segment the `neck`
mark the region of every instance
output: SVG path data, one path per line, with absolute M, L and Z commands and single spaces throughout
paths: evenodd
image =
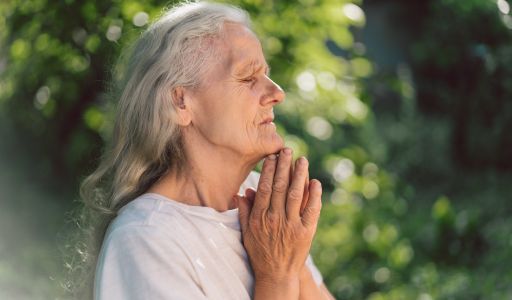
M 227 149 L 219 149 L 220 147 L 207 142 L 201 143 L 197 143 L 198 141 L 189 142 L 195 146 L 190 148 L 185 142 L 186 161 L 181 172 L 173 169 L 168 171 L 165 175 L 148 190 L 148 192 L 157 193 L 179 202 L 190 205 L 211 207 L 218 211 L 223 211 L 237 207 L 233 200 L 233 196 L 238 193 L 240 186 L 260 159 L 245 157 Z

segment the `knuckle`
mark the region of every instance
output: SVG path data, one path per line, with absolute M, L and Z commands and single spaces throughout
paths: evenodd
M 288 187 L 286 182 L 284 180 L 280 179 L 274 181 L 273 187 L 273 191 L 279 193 L 285 193 Z
M 290 189 L 288 193 L 288 199 L 297 200 L 302 199 L 303 193 L 300 191 L 296 189 Z
M 267 216 L 267 222 L 271 229 L 272 228 L 277 228 L 280 223 L 281 219 L 280 215 L 279 215 L 275 213 L 269 213 Z
M 267 180 L 262 180 L 264 181 L 260 181 L 258 189 L 258 193 L 259 192 L 266 195 L 271 193 L 272 191 L 272 187 L 271 183 Z
M 306 214 L 312 217 L 317 218 L 320 214 L 320 207 L 306 207 L 304 210 L 304 214 Z

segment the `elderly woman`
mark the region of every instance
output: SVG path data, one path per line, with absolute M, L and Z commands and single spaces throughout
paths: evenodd
M 94 275 L 94 299 L 332 299 L 308 254 L 320 214 L 322 189 L 319 180 L 309 180 L 307 159 L 302 157 L 293 162 L 291 149 L 285 148 L 273 122 L 273 107 L 283 101 L 285 96 L 281 88 L 269 78 L 269 71 L 259 41 L 251 30 L 247 13 L 230 6 L 203 2 L 182 4 L 169 10 L 142 34 L 131 50 L 124 73 L 112 141 L 98 169 L 83 182 L 82 191 L 83 199 L 111 217 L 106 224 Z M 250 171 L 264 158 L 261 175 Z

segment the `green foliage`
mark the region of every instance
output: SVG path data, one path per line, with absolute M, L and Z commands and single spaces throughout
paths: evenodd
M 511 41 L 512 17 L 508 14 L 511 6 L 506 0 L 494 1 L 472 0 L 474 1 L 430 1 L 431 16 L 425 22 L 425 29 L 412 49 L 413 68 L 417 77 L 418 103 L 420 109 L 429 114 L 446 118 L 450 121 L 452 158 L 458 165 L 473 169 L 494 168 L 511 170 L 512 165 L 512 137 L 509 131 L 512 121 L 512 104 L 504 99 L 512 97 L 512 86 L 508 80 L 512 74 L 510 59 L 512 52 Z
M 477 156 L 480 166 L 508 166 L 510 150 L 510 135 L 506 135 L 512 110 L 508 99 L 512 90 L 507 80 L 510 73 L 510 16 L 499 12 L 495 3 L 484 0 L 459 1 L 449 0 L 430 0 L 427 5 L 431 8 L 424 30 L 413 48 L 413 68 L 399 67 L 396 76 L 382 78 L 352 33 L 366 24 L 366 18 L 359 0 L 303 0 L 297 1 L 237 0 L 228 2 L 242 7 L 250 13 L 272 71 L 271 77 L 287 91 L 287 100 L 276 108 L 278 129 L 296 155 L 308 155 L 312 168 L 312 177 L 320 178 L 325 188 L 324 207 L 312 253 L 328 287 L 338 299 L 497 299 L 510 297 L 511 261 L 508 252 L 512 240 L 509 233 L 512 224 L 505 216 L 510 210 L 503 199 L 509 195 L 508 177 L 477 174 L 462 174 L 447 153 L 463 165 Z M 168 2 L 121 0 L 108 2 L 85 0 L 44 1 L 11 1 L 0 2 L 0 49 L 0 115 L 16 129 L 22 144 L 34 145 L 26 155 L 39 162 L 30 168 L 76 190 L 78 179 L 90 170 L 112 125 L 108 112 L 113 101 L 105 96 L 110 69 L 124 46 L 136 37 Z M 376 81 L 396 93 L 400 105 L 388 114 L 375 107 L 368 89 Z M 6 278 L 12 267 L 0 265 L 0 279 Z M 454 145 L 465 136 L 464 152 Z M 37 289 L 52 298 L 54 292 L 45 287 Z M 343 51 L 343 56 L 332 55 L 333 47 Z M 33 257 L 44 256 L 43 252 L 34 252 Z M 65 202 L 70 196 L 66 194 L 60 196 Z M 10 277 L 4 282 L 19 281 Z M 490 208 L 481 208 L 485 202 Z
M 423 2 L 425 8 L 415 21 L 420 24 L 412 39 L 411 68 L 401 64 L 393 75 L 378 74 L 370 79 L 369 90 L 381 87 L 396 98 L 385 107 L 376 101 L 386 100 L 384 92 L 375 92 L 374 109 L 378 134 L 377 143 L 385 145 L 379 156 L 380 167 L 401 179 L 395 193 L 408 201 L 406 217 L 394 219 L 404 236 L 409 238 L 415 256 L 401 274 L 408 288 L 415 293 L 403 299 L 423 298 L 428 299 L 508 299 L 512 292 L 507 283 L 511 275 L 512 260 L 505 258 L 510 246 L 510 227 L 509 189 L 505 187 L 510 179 L 509 160 L 505 158 L 510 152 L 507 121 L 510 117 L 508 68 L 501 57 L 510 47 L 509 3 L 505 1 L 454 1 L 433 0 Z M 392 289 L 380 288 L 377 298 L 394 299 L 393 290 L 401 287 L 399 283 Z M 402 5 L 404 15 L 411 15 L 407 8 L 415 6 L 414 2 Z M 399 189 L 405 181 L 412 186 Z M 405 21 L 400 26 L 407 26 L 412 21 Z

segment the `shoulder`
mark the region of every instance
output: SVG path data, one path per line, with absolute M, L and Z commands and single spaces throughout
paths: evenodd
M 100 256 L 110 261 L 115 260 L 133 265 L 137 265 L 142 262 L 155 261 L 163 262 L 177 257 L 182 257 L 186 253 L 180 248 L 179 238 L 174 234 L 169 234 L 157 226 L 132 223 L 113 227 L 106 235 L 102 244 Z
M 202 290 L 196 270 L 178 237 L 173 234 L 168 234 L 158 226 L 153 225 L 132 223 L 116 227 L 106 236 L 97 262 L 94 288 L 97 299 L 167 299 L 172 295 L 179 299 L 203 299 Z
M 120 210 L 117 217 L 110 224 L 104 238 L 103 246 L 109 248 L 120 245 L 124 248 L 129 245 L 136 249 L 146 246 L 156 245 L 163 246 L 164 243 L 174 243 L 180 239 L 180 226 L 175 226 L 179 219 L 179 215 L 178 211 L 170 211 L 166 213 L 170 216 L 162 218 L 160 208 L 161 204 L 159 199 L 155 199 L 144 195 L 135 199 Z
M 136 202 L 125 207 L 109 226 L 103 241 L 98 259 L 97 271 L 100 279 L 119 281 L 123 278 L 117 278 L 119 272 L 129 270 L 133 277 L 144 276 L 143 274 L 159 274 L 166 273 L 169 277 L 174 272 L 183 272 L 195 279 L 195 273 L 192 268 L 188 254 L 185 234 L 178 225 L 179 218 L 159 216 L 159 209 L 149 209 L 153 204 L 149 199 L 147 203 Z

